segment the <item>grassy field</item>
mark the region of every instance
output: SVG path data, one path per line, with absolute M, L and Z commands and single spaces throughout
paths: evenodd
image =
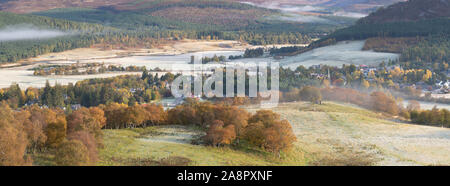
M 298 138 L 293 151 L 283 154 L 280 159 L 271 154 L 254 149 L 249 149 L 225 147 L 220 148 L 192 145 L 191 141 L 203 133 L 199 130 L 191 127 L 169 126 L 159 126 L 140 129 L 106 130 L 104 138 L 105 148 L 100 151 L 100 161 L 98 165 L 161 165 L 161 161 L 171 157 L 186 158 L 190 160 L 189 164 L 194 166 L 201 165 L 211 166 L 218 165 L 256 165 L 260 166 L 271 165 L 450 165 L 450 129 L 412 125 L 401 123 L 377 113 L 351 105 L 326 102 L 322 105 L 313 106 L 308 103 L 299 102 L 283 104 L 272 110 L 278 113 L 285 119 L 289 120 Z M 254 106 L 246 107 L 251 113 L 260 109 Z
M 160 160 L 171 157 L 178 157 L 187 158 L 193 161 L 188 165 L 199 166 L 231 166 L 256 165 L 260 166 L 277 165 L 306 165 L 307 160 L 304 153 L 301 149 L 297 148 L 290 152 L 282 155 L 281 159 L 271 154 L 251 149 L 235 149 L 227 147 L 222 148 L 208 147 L 190 144 L 190 139 L 194 139 L 202 132 L 193 128 L 177 126 L 159 126 L 155 127 L 150 127 L 142 129 L 105 130 L 105 148 L 100 151 L 101 160 L 98 165 L 157 165 Z

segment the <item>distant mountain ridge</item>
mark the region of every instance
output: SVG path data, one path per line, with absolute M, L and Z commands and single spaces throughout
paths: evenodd
M 136 0 L 0 0 L 0 10 L 9 12 L 18 13 L 29 13 L 49 10 L 59 8 L 77 7 L 84 8 L 96 8 L 110 6 L 115 6 L 128 3 L 136 2 Z
M 387 7 L 388 8 L 382 8 L 366 17 L 358 21 L 358 23 L 363 24 L 368 24 L 385 23 L 394 22 L 415 21 L 446 17 L 450 17 L 450 0 L 408 0 L 410 1 L 398 3 Z
M 87 8 L 114 7 L 120 9 L 132 9 L 137 8 L 141 5 L 145 4 L 146 5 L 154 3 L 160 3 L 163 1 L 155 0 L 0 0 L 0 10 L 16 13 L 29 13 L 49 10 L 57 8 L 67 8 L 72 7 Z M 406 1 L 404 0 L 223 0 L 230 2 L 249 2 L 257 4 L 270 3 L 275 3 L 290 6 L 304 6 L 308 5 L 329 7 L 341 9 L 345 11 L 352 11 L 368 13 L 379 7 L 389 5 L 397 2 Z

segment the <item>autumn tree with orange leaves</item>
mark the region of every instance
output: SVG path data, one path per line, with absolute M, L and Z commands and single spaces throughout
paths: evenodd
M 232 143 L 236 136 L 234 125 L 229 125 L 225 127 L 223 122 L 219 120 L 214 120 L 216 121 L 213 121 L 209 128 L 205 137 L 204 138 L 207 143 L 214 146 L 224 145 L 228 145 Z
M 9 106 L 4 103 L 0 103 L 0 162 L 0 166 L 8 166 L 27 165 L 31 164 L 31 160 L 27 157 L 26 150 L 27 144 L 28 146 L 27 136 L 23 129 L 22 125 L 14 117 L 13 111 L 11 110 Z
M 270 152 L 273 152 L 279 154 L 280 151 L 288 150 L 292 147 L 294 142 L 296 141 L 296 137 L 290 124 L 287 120 L 280 120 L 280 115 L 277 114 L 269 110 L 260 110 L 248 120 L 249 124 L 244 133 L 243 139 L 254 145 L 262 148 Z

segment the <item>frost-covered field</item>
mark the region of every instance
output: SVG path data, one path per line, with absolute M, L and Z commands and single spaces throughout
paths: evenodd
M 42 61 L 34 60 L 34 65 L 22 67 L 6 68 L 0 69 L 0 88 L 4 88 L 9 86 L 14 82 L 18 83 L 21 87 L 43 87 L 48 79 L 53 85 L 56 81 L 61 84 L 65 84 L 91 78 L 104 78 L 131 73 L 116 73 L 96 75 L 66 76 L 61 76 L 41 77 L 32 75 L 32 71 L 27 71 L 31 68 L 39 64 L 64 64 L 66 65 L 78 63 L 101 63 L 125 66 L 144 66 L 150 69 L 158 68 L 176 73 L 185 73 L 190 70 L 193 66 L 189 64 L 192 55 L 197 58 L 219 56 L 242 55 L 244 52 L 242 48 L 224 48 L 221 50 L 211 50 L 212 48 L 202 47 L 209 51 L 195 52 L 190 52 L 172 55 L 168 54 L 154 53 L 139 54 L 138 56 L 116 55 L 110 53 L 98 51 L 93 52 L 106 56 L 98 56 L 86 55 L 86 49 L 77 49 L 72 52 L 70 51 L 57 54 L 48 54 L 42 57 Z M 335 66 L 342 66 L 342 64 L 369 65 L 374 65 L 391 60 L 397 59 L 399 55 L 390 53 L 380 53 L 369 51 L 362 51 L 363 46 L 365 41 L 352 41 L 348 42 L 342 42 L 335 45 L 319 48 L 313 50 L 296 56 L 287 57 L 283 59 L 277 60 L 271 57 L 243 59 L 235 60 L 235 62 L 250 63 L 271 62 L 275 61 L 280 63 L 281 66 L 294 69 L 301 65 L 308 67 L 321 64 Z M 203 49 L 201 48 L 193 48 L 197 51 Z M 215 49 L 221 49 L 217 47 Z
M 294 69 L 301 65 L 307 67 L 320 64 L 334 66 L 341 66 L 344 64 L 367 65 L 376 65 L 382 62 L 398 59 L 399 55 L 392 53 L 382 53 L 370 51 L 362 51 L 365 41 L 351 41 L 347 42 L 341 42 L 335 45 L 318 48 L 308 52 L 295 56 L 285 57 L 284 59 L 276 60 L 270 57 L 262 58 L 254 58 L 234 60 L 234 62 L 242 62 L 247 63 L 251 62 L 255 63 L 264 62 L 280 62 L 281 66 L 285 67 L 289 67 Z M 188 53 L 179 55 L 151 56 L 135 56 L 116 59 L 112 59 L 104 60 L 105 63 L 116 63 L 127 66 L 129 65 L 146 66 L 149 68 L 154 68 L 158 67 L 162 69 L 172 70 L 176 71 L 190 68 L 189 62 L 191 56 L 195 56 L 199 58 L 206 56 L 211 58 L 215 55 L 219 56 L 242 55 L 244 51 L 210 51 L 204 52 Z
M 295 56 L 286 58 L 280 61 L 283 66 L 286 66 L 291 68 L 295 68 L 301 65 L 307 67 L 320 64 L 334 66 L 341 66 L 344 64 L 367 65 L 376 65 L 384 61 L 387 62 L 390 60 L 398 59 L 399 55 L 391 53 L 382 53 L 370 51 L 362 51 L 365 41 L 351 41 L 347 42 L 341 42 L 335 45 L 318 48 L 308 52 Z
M 374 165 L 450 165 L 450 129 L 446 128 L 434 127 L 406 124 L 397 121 L 393 121 L 376 113 L 350 105 L 327 102 L 322 105 L 311 106 L 309 103 L 300 102 L 282 104 L 272 110 L 280 114 L 282 118 L 289 120 L 292 125 L 298 140 L 297 144 L 307 152 L 313 155 L 318 165 L 360 165 L 361 162 L 370 162 Z M 253 112 L 259 108 L 248 108 Z
M 66 85 L 70 83 L 75 83 L 82 80 L 86 79 L 103 78 L 114 77 L 119 75 L 138 74 L 142 74 L 138 72 L 122 72 L 102 74 L 90 75 L 53 76 L 44 77 L 42 76 L 34 76 L 33 71 L 23 70 L 18 70 L 0 69 L 0 88 L 4 88 L 8 87 L 13 83 L 18 83 L 21 89 L 25 89 L 29 87 L 33 87 L 37 88 L 44 87 L 47 79 L 52 86 L 56 83 L 62 85 Z

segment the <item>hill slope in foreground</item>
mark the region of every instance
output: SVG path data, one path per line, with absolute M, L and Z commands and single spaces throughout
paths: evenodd
M 327 102 L 323 105 L 312 107 L 307 103 L 293 103 L 283 104 L 273 110 L 280 114 L 282 118 L 288 119 L 293 126 L 294 131 L 299 139 L 297 145 L 310 154 L 314 160 L 311 164 L 326 165 L 390 165 L 450 165 L 450 129 L 414 125 L 401 123 L 394 120 L 386 119 L 386 116 L 381 115 L 368 110 L 359 108 L 351 105 L 332 103 Z
M 450 165 L 450 129 L 405 124 L 388 120 L 383 116 L 373 112 L 350 105 L 326 102 L 322 105 L 312 106 L 308 103 L 290 103 L 282 104 L 273 110 L 290 121 L 298 140 L 290 153 L 282 154 L 281 159 L 273 155 L 261 152 L 255 149 L 236 149 L 225 147 L 220 148 L 206 147 L 199 145 L 191 145 L 190 141 L 195 138 L 200 132 L 194 128 L 175 126 L 163 126 L 140 129 L 105 130 L 104 142 L 105 148 L 100 151 L 100 165 L 161 165 L 162 160 L 168 157 L 189 158 L 192 162 L 188 165 L 330 165 Z M 257 111 L 258 107 L 246 107 L 251 112 Z M 44 163 L 44 157 L 34 163 Z

